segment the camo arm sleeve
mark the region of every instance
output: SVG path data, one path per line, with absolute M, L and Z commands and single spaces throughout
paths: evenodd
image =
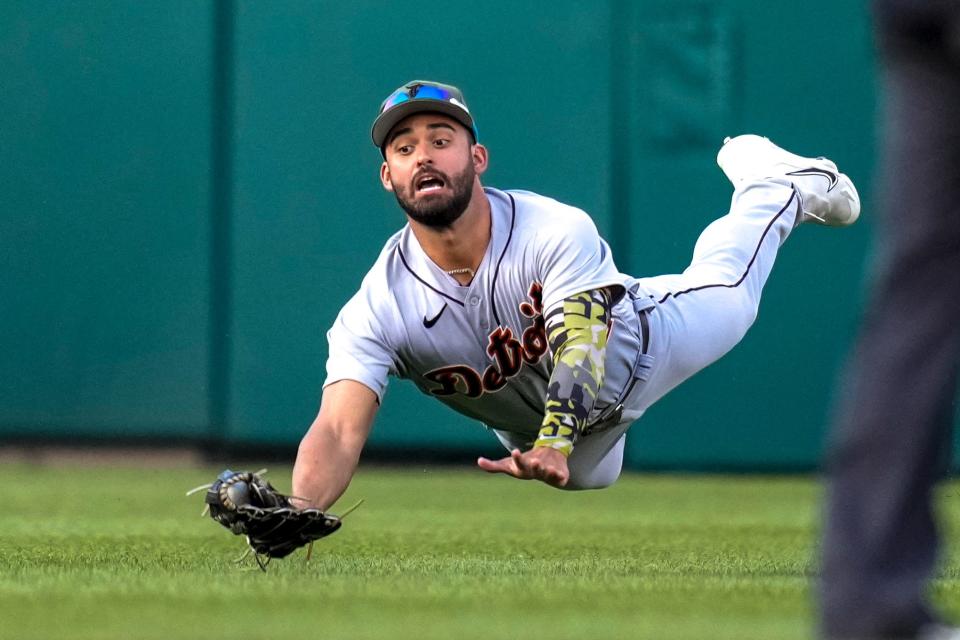
M 604 364 L 611 320 L 612 298 L 607 289 L 599 289 L 571 295 L 545 313 L 546 330 L 554 365 L 548 385 L 544 420 L 533 447 L 552 447 L 568 457 L 586 422 L 588 415 L 595 405 L 604 375 Z

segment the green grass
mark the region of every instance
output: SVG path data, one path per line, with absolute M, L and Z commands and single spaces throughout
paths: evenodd
M 317 544 L 309 564 L 301 553 L 271 564 L 267 573 L 231 562 L 245 549 L 242 541 L 200 514 L 202 496 L 183 497 L 184 490 L 212 479 L 219 469 L 154 469 L 8 466 L 0 471 L 8 495 L 0 526 L 0 639 L 293 638 L 350 638 L 485 639 L 518 638 L 792 639 L 812 636 L 811 585 L 820 488 L 809 478 L 627 475 L 608 490 L 574 494 L 469 470 L 361 470 L 341 506 L 363 497 L 366 501 L 337 534 Z M 960 600 L 957 564 L 952 563 L 938 589 L 939 600 L 955 611 Z M 289 488 L 289 469 L 272 469 L 269 477 L 282 489 Z M 950 505 L 948 516 L 955 522 L 959 513 Z

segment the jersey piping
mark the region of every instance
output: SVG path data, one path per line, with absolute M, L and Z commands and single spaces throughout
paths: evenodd
M 463 302 L 439 290 L 427 282 L 414 271 L 409 265 L 399 244 L 397 244 L 396 249 L 403 265 L 408 270 L 411 275 L 425 286 L 441 296 L 463 307 L 465 306 Z
M 665 302 L 668 298 L 673 297 L 675 298 L 685 294 L 712 288 L 736 288 L 745 280 L 751 269 L 758 255 L 764 239 L 774 224 L 787 209 L 797 196 L 797 191 L 795 188 L 787 202 L 775 216 L 773 216 L 761 235 L 757 243 L 752 256 L 744 272 L 737 281 L 731 284 L 723 283 L 717 283 L 698 286 L 687 289 L 677 292 L 667 292 L 658 302 L 658 304 Z
M 510 228 L 506 242 L 497 263 L 492 280 L 490 297 L 491 307 L 491 311 L 498 326 L 502 324 L 497 310 L 495 292 L 497 279 L 499 275 L 501 263 L 509 247 L 513 235 L 516 217 L 516 203 L 513 195 L 507 192 L 511 205 L 511 221 Z

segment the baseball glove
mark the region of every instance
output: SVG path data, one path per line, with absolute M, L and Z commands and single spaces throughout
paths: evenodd
M 263 570 L 270 559 L 285 557 L 300 547 L 334 533 L 342 524 L 341 518 L 313 508 L 301 509 L 294 508 L 289 501 L 289 497 L 280 493 L 268 482 L 261 477 L 261 472 L 235 472 L 228 469 L 220 474 L 215 482 L 191 490 L 188 494 L 207 488 L 205 502 L 212 518 L 235 534 L 245 536 L 250 549 L 241 560 L 252 551 L 259 567 Z

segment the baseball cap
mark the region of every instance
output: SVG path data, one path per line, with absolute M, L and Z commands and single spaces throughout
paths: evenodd
M 433 112 L 444 114 L 456 120 L 466 127 L 472 133 L 475 143 L 478 138 L 476 126 L 462 93 L 457 87 L 431 81 L 415 80 L 405 84 L 390 94 L 381 104 L 379 113 L 373 124 L 371 133 L 374 144 L 382 150 L 390 130 L 399 122 L 405 118 L 416 113 Z

